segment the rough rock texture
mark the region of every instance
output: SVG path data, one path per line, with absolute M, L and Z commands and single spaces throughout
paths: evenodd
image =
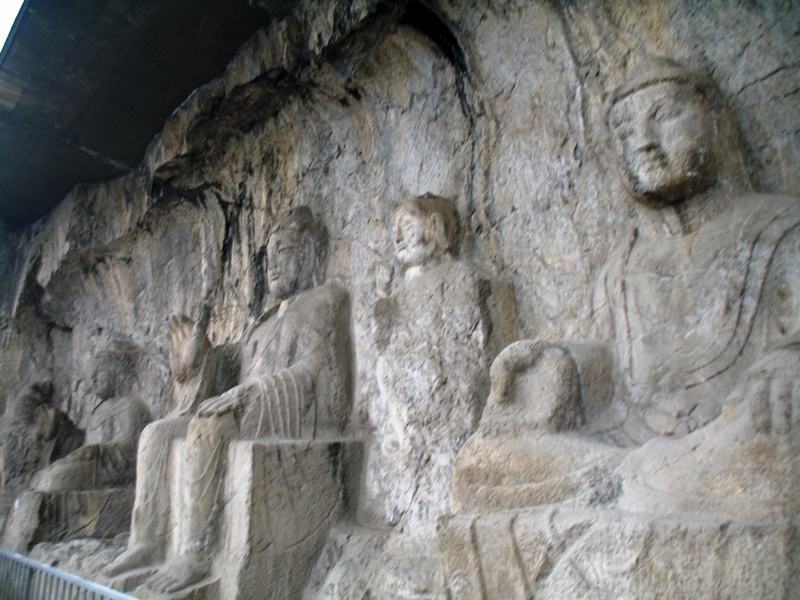
M 394 271 L 389 217 L 406 199 L 429 192 L 453 199 L 465 231 L 460 256 L 496 280 L 511 282 L 520 334 L 526 338 L 594 340 L 593 294 L 616 249 L 634 233 L 659 234 L 652 210 L 632 201 L 612 159 L 614 146 L 605 124 L 608 97 L 642 56 L 665 55 L 712 78 L 740 129 L 745 166 L 741 174 L 759 194 L 796 194 L 800 186 L 800 11 L 793 2 L 667 0 L 655 3 L 584 0 L 557 2 L 433 2 L 428 5 L 308 0 L 243 47 L 222 78 L 198 90 L 167 122 L 136 173 L 102 185 L 76 188 L 43 223 L 0 240 L 0 404 L 32 381 L 46 379 L 54 383 L 54 403 L 82 428 L 88 426 L 91 356 L 113 336 L 128 336 L 148 353 L 141 388 L 154 419 L 169 413 L 172 384 L 167 359 L 169 316 L 186 315 L 197 322 L 210 306 L 208 336 L 213 346 L 236 343 L 270 303 L 265 276 L 266 241 L 275 215 L 288 206 L 309 205 L 330 231 L 327 279 L 338 278 L 350 294 L 355 390 L 348 434 L 370 441 L 381 428 L 370 408 L 380 395 L 373 316 L 379 293 L 375 281 Z M 333 530 L 305 593 L 310 597 L 361 598 L 370 587 L 368 574 L 359 571 L 383 546 L 389 532 L 352 525 Z M 724 525 L 720 543 L 733 549 L 716 567 L 726 573 L 757 564 L 784 573 L 775 581 L 792 582 L 797 569 L 794 524 Z M 718 540 L 706 523 L 698 527 L 673 515 L 666 521 L 612 514 L 580 513 L 581 533 L 602 529 L 665 540 L 663 556 L 682 554 L 691 543 L 699 563 Z M 694 558 L 675 572 L 635 558 L 618 568 L 609 595 L 641 595 L 646 588 L 679 596 L 696 574 Z M 580 586 L 552 561 L 550 573 L 566 575 L 540 583 L 551 597 L 570 597 Z M 738 589 L 716 574 L 695 589 L 708 596 Z M 589 560 L 589 545 L 602 554 L 609 540 L 586 541 L 569 546 L 577 560 Z M 622 536 L 619 553 L 638 557 L 643 550 Z M 789 587 L 759 590 L 752 595 L 791 596 Z M 507 597 L 500 583 L 486 583 L 487 597 Z M 761 538 L 770 550 L 762 554 L 748 549 Z M 600 497 L 614 499 L 612 479 Z M 605 476 L 602 470 L 589 477 L 589 488 Z M 611 332 L 601 341 L 617 347 Z M 662 543 L 647 541 L 646 552 Z M 397 595 L 409 591 L 398 581 Z
M 441 554 L 446 557 L 441 564 L 447 597 L 460 598 L 634 598 L 726 597 L 733 598 L 791 598 L 797 594 L 797 525 L 786 522 L 758 526 L 704 519 L 649 517 L 600 509 L 565 511 L 550 509 L 540 512 L 503 513 L 481 518 L 457 517 L 448 522 L 443 532 Z

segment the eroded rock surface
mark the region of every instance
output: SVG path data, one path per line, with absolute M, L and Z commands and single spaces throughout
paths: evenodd
M 700 595 L 790 597 L 797 584 L 796 350 L 798 277 L 797 190 L 800 186 L 799 11 L 792 2 L 669 1 L 637 4 L 607 0 L 401 4 L 305 0 L 243 47 L 221 78 L 201 88 L 169 119 L 136 172 L 117 181 L 76 188 L 45 221 L 23 232 L 2 232 L 0 250 L 0 403 L 6 406 L 38 380 L 52 382 L 51 406 L 83 430 L 91 424 L 93 356 L 113 338 L 127 338 L 143 350 L 139 394 L 154 419 L 175 418 L 182 383 L 170 355 L 170 316 L 201 324 L 210 348 L 223 353 L 238 346 L 277 302 L 268 278 L 268 243 L 279 213 L 307 205 L 329 233 L 325 275 L 348 295 L 353 386 L 341 453 L 295 446 L 290 454 L 329 478 L 312 492 L 336 508 L 317 517 L 331 531 L 315 565 L 302 564 L 309 581 L 293 582 L 290 594 L 330 598 L 459 596 L 630 597 Z M 458 256 L 407 283 L 396 265 L 392 215 L 409 200 L 429 194 L 450 199 L 462 225 Z M 632 124 L 644 119 L 674 141 L 675 129 L 656 118 L 656 110 L 694 95 L 712 102 L 684 102 L 707 132 L 674 144 L 693 176 L 659 191 L 646 185 L 668 161 L 656 142 L 636 143 Z M 234 443 L 226 492 L 249 517 L 271 514 L 236 484 L 254 476 L 295 481 L 271 449 Z M 415 555 L 439 571 L 433 585 L 402 576 L 400 532 L 426 539 Z M 634 80 L 638 67 L 659 55 L 671 58 L 682 76 Z M 489 363 L 517 335 L 528 340 L 501 355 L 497 389 L 488 391 Z M 415 450 L 389 468 L 374 457 L 413 439 Z M 171 462 L 186 452 L 181 433 L 170 437 Z M 185 389 L 189 418 L 204 393 Z M 256 520 L 242 530 L 267 535 Z M 721 147 L 723 162 L 704 162 Z M 499 330 L 519 333 L 494 343 Z M 286 598 L 288 586 L 267 593 Z M 438 464 L 429 448 L 443 448 Z M 405 493 L 419 482 L 420 496 Z M 626 165 L 640 174 L 626 179 Z M 428 406 L 407 399 L 432 398 Z

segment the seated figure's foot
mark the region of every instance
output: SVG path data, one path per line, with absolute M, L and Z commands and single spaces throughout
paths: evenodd
M 200 552 L 179 554 L 167 561 L 152 577 L 148 579 L 145 585 L 152 590 L 161 593 L 170 593 L 182 590 L 206 577 L 209 571 L 208 559 Z
M 103 574 L 108 577 L 115 577 L 124 573 L 149 566 L 155 564 L 159 559 L 161 554 L 159 545 L 154 543 L 140 543 L 131 545 L 111 563 L 103 570 Z

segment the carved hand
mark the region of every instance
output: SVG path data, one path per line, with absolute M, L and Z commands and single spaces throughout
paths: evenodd
M 497 357 L 493 363 L 490 370 L 491 388 L 490 395 L 487 401 L 487 405 L 497 405 L 502 404 L 508 400 L 508 396 L 517 374 L 531 367 L 541 357 L 543 350 L 547 347 L 544 343 L 534 340 L 521 340 L 506 347 Z
M 170 319 L 168 336 L 170 347 L 169 363 L 173 374 L 179 382 L 185 382 L 199 367 L 210 346 L 204 328 L 200 322 L 195 322 L 188 317 L 184 316 L 173 315 Z
M 229 412 L 234 412 L 240 409 L 242 405 L 242 400 L 239 388 L 235 388 L 217 397 L 211 398 L 203 402 L 198 409 L 198 415 L 202 417 L 206 417 L 218 415 L 222 415 Z
M 800 420 L 800 386 L 790 379 L 779 377 L 757 379 L 750 382 L 746 393 L 751 402 L 751 409 L 753 421 L 757 431 L 761 433 L 770 433 L 785 434 L 792 430 Z
M 800 423 L 800 363 L 796 349 L 779 349 L 768 354 L 750 368 L 726 401 L 727 405 L 735 405 L 744 402 L 748 404 L 754 427 L 760 433 L 771 433 L 784 434 L 789 432 Z
M 376 298 L 386 298 L 390 296 L 393 271 L 392 267 L 378 262 L 375 267 L 375 282 Z

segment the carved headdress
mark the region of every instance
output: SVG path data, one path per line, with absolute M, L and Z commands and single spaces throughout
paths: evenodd
M 662 57 L 649 57 L 644 59 L 629 70 L 623 82 L 611 93 L 608 103 L 608 109 L 624 98 L 644 88 L 664 82 L 671 82 L 683 84 L 689 86 L 706 98 L 711 104 L 712 111 L 724 107 L 725 103 L 717 86 L 708 76 L 700 72 L 692 70 L 670 59 Z

